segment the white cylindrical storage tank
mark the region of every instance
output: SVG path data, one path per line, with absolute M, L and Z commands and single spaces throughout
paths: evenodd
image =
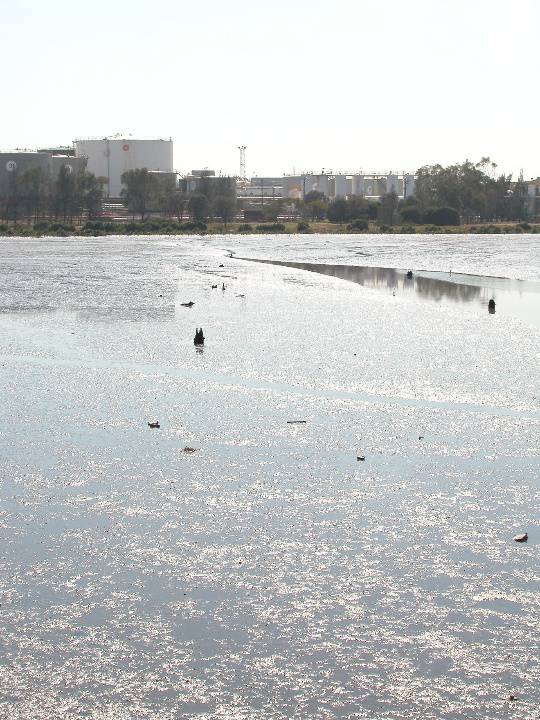
M 364 175 L 354 175 L 352 179 L 352 194 L 358 196 L 364 196 L 365 192 L 364 185 Z
M 405 174 L 403 178 L 403 197 L 407 197 L 411 196 L 415 194 L 415 179 L 414 175 L 410 174 Z
M 327 198 L 331 196 L 330 195 L 331 189 L 329 183 L 329 179 L 327 175 L 315 175 L 315 185 L 314 189 L 315 189 L 319 192 L 323 193 Z
M 335 197 L 344 198 L 349 194 L 348 190 L 347 175 L 335 175 Z
M 398 186 L 398 179 L 397 175 L 389 174 L 386 179 L 386 192 L 389 193 L 393 191 L 397 194 L 399 189 Z
M 173 172 L 173 140 L 124 138 L 115 138 L 83 139 L 75 141 L 76 156 L 86 156 L 88 160 L 87 167 L 88 171 L 107 179 L 106 192 L 109 197 L 119 197 L 122 189 L 121 177 L 124 172 L 135 169 L 146 168 L 150 170 Z

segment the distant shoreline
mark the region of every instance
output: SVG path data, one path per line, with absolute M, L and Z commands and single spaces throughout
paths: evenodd
M 342 234 L 348 235 L 395 234 L 425 235 L 442 234 L 540 234 L 540 223 L 491 223 L 444 226 L 402 224 L 391 226 L 382 226 L 371 222 L 365 227 L 359 227 L 354 221 L 350 223 L 296 221 L 248 223 L 236 221 L 232 223 L 215 222 L 179 221 L 150 217 L 142 221 L 120 222 L 100 219 L 78 223 L 43 221 L 33 223 L 0 223 L 0 237 L 87 237 L 189 235 L 267 235 Z

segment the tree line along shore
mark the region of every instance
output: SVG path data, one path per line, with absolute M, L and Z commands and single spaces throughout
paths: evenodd
M 414 194 L 400 199 L 392 189 L 377 200 L 356 196 L 329 198 L 314 190 L 301 198 L 278 198 L 257 204 L 250 203 L 239 211 L 234 178 L 201 177 L 195 189 L 189 192 L 169 178 L 164 183 L 144 168 L 123 173 L 122 179 L 124 190 L 112 212 L 104 197 L 105 178 L 98 178 L 85 170 L 73 174 L 62 166 L 55 180 L 45 176 L 38 167 L 12 176 L 9 185 L 0 192 L 0 236 L 130 235 L 137 234 L 310 233 L 519 233 L 540 231 L 540 198 L 531 198 L 522 180 L 513 183 L 511 176 L 497 174 L 496 165 L 484 157 L 480 163 L 467 162 L 447 167 L 438 165 L 422 167 L 416 173 Z
M 500 223 L 484 225 L 403 225 L 385 226 L 375 222 L 365 223 L 337 223 L 328 221 L 308 222 L 300 221 L 251 224 L 253 223 L 194 222 L 190 221 L 180 223 L 163 218 L 152 217 L 142 221 L 114 222 L 110 221 L 90 220 L 78 224 L 42 221 L 35 223 L 0 224 L 0 237 L 90 237 L 144 235 L 221 235 L 244 234 L 307 234 L 311 233 L 326 234 L 509 234 L 540 233 L 540 224 L 520 223 Z

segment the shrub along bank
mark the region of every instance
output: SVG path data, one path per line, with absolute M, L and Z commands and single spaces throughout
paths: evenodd
M 120 222 L 94 220 L 78 225 L 66 223 L 42 221 L 31 224 L 0 224 L 0 236 L 25 237 L 55 237 L 84 236 L 93 237 L 127 235 L 183 235 L 206 234 L 304 234 L 308 233 L 331 234 L 505 234 L 540 233 L 540 224 L 532 224 L 525 222 L 514 224 L 469 225 L 465 226 L 409 223 L 393 226 L 373 223 L 360 219 L 347 223 L 339 223 L 323 221 L 309 223 L 304 221 L 266 223 L 254 225 L 247 223 L 229 223 L 193 221 L 177 222 L 162 218 L 148 218 L 144 221 Z

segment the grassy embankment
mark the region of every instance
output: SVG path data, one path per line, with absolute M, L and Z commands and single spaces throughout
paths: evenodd
M 145 235 L 214 234 L 297 234 L 308 233 L 331 234 L 465 234 L 505 234 L 540 233 L 540 224 L 518 223 L 498 223 L 451 226 L 417 225 L 408 225 L 381 226 L 375 223 L 335 223 L 327 221 L 308 222 L 302 221 L 254 223 L 224 222 L 211 221 L 207 223 L 185 221 L 180 223 L 175 220 L 158 217 L 150 217 L 142 221 L 123 222 L 104 220 L 96 220 L 79 223 L 67 223 L 43 221 L 38 222 L 0 223 L 0 236 L 12 236 L 41 237 L 45 236 L 64 237 L 72 236 Z

